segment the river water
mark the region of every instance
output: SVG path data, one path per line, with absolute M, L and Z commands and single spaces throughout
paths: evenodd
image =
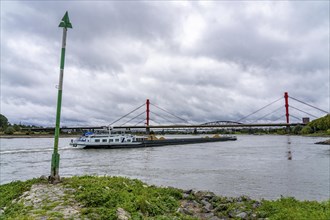
M 237 141 L 208 143 L 202 144 L 184 145 L 129 149 L 77 149 L 69 146 L 70 138 L 61 138 L 59 143 L 60 163 L 60 176 L 68 176 L 90 174 L 100 175 L 123 176 L 139 179 L 150 184 L 178 187 L 184 189 L 207 190 L 214 192 L 219 195 L 230 196 L 246 195 L 256 199 L 276 199 L 282 196 L 293 196 L 301 200 L 325 200 L 330 198 L 330 150 L 329 145 L 317 145 L 313 143 L 327 139 L 319 138 L 295 136 L 268 136 L 240 135 Z M 0 139 L 0 183 L 4 184 L 16 180 L 24 180 L 43 175 L 49 176 L 50 170 L 50 162 L 53 145 L 53 138 L 15 138 L 11 139 Z M 292 159 L 288 159 L 288 151 L 291 151 Z

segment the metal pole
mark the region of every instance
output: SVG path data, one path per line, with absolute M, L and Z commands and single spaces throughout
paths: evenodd
M 59 26 L 59 27 L 63 27 L 62 47 L 61 51 L 60 72 L 58 90 L 57 106 L 56 115 L 56 125 L 55 129 L 54 146 L 54 150 L 52 155 L 51 168 L 51 173 L 49 179 L 50 183 L 56 183 L 60 181 L 59 170 L 60 155 L 58 152 L 58 146 L 60 131 L 60 127 L 61 105 L 62 101 L 63 79 L 64 72 L 65 54 L 66 42 L 67 32 L 67 28 L 72 28 L 68 15 L 68 12 L 66 12 Z

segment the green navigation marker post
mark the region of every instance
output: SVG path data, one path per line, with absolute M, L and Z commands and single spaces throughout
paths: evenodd
M 58 152 L 58 145 L 60 129 L 60 125 L 61 105 L 62 100 L 63 78 L 64 68 L 65 58 L 65 54 L 66 42 L 67 30 L 68 28 L 72 28 L 72 24 L 71 24 L 69 19 L 68 12 L 66 12 L 59 25 L 59 27 L 63 27 L 62 47 L 61 51 L 60 72 L 58 90 L 57 108 L 56 115 L 55 137 L 54 138 L 54 150 L 52 155 L 51 168 L 51 173 L 49 179 L 50 183 L 55 183 L 60 181 L 59 172 L 59 166 L 60 156 Z

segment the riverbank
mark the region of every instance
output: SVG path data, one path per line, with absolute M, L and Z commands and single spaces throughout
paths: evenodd
M 46 178 L 34 179 L 23 182 L 19 181 L 6 184 L 0 186 L 0 219 L 116 219 L 210 219 L 214 220 L 221 219 L 297 219 L 330 219 L 330 200 L 325 202 L 307 201 L 299 201 L 293 198 L 283 198 L 273 201 L 262 200 L 258 201 L 245 196 L 234 198 L 218 196 L 211 192 L 178 189 L 167 187 L 159 187 L 152 185 L 148 185 L 138 180 L 119 177 L 108 177 L 83 176 L 79 177 L 64 178 L 61 183 L 54 185 L 48 184 Z

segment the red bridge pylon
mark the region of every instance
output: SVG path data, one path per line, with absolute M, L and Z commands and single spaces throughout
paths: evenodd
M 288 101 L 289 95 L 288 97 L 288 92 L 285 92 L 284 94 L 285 102 L 286 116 L 286 123 L 289 124 L 289 105 Z

